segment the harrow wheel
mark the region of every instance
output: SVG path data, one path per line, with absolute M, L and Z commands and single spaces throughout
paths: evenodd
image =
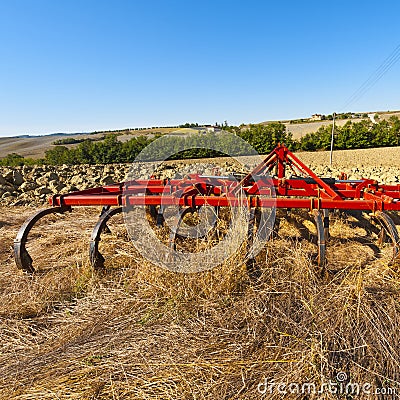
M 21 227 L 14 241 L 14 251 L 15 261 L 18 268 L 28 273 L 34 273 L 35 269 L 32 264 L 34 262 L 26 249 L 26 244 L 29 233 L 38 220 L 42 218 L 47 215 L 57 213 L 61 214 L 71 210 L 71 206 L 62 206 L 60 207 L 55 207 L 41 210 L 36 213 L 25 222 Z

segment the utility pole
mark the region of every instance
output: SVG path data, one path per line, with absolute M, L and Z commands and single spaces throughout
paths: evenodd
M 334 111 L 333 116 L 333 121 L 332 130 L 331 139 L 330 156 L 330 166 L 332 166 L 333 147 L 334 143 L 334 139 L 335 123 L 335 118 L 336 114 Z

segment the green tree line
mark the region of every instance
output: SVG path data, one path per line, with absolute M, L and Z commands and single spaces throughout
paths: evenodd
M 382 120 L 374 124 L 368 119 L 357 122 L 348 121 L 342 126 L 336 126 L 334 134 L 334 149 L 352 149 L 397 146 L 400 146 L 400 120 L 397 116 L 392 116 L 387 120 Z M 332 125 L 320 127 L 317 132 L 307 134 L 300 139 L 296 144 L 296 149 L 305 151 L 326 150 L 330 149 L 332 129 Z
M 85 140 L 94 141 L 99 141 L 104 140 L 106 136 L 104 134 L 102 137 L 90 138 L 72 138 L 74 137 L 59 139 L 57 140 L 52 143 L 54 145 L 61 145 L 76 144 L 84 142 Z

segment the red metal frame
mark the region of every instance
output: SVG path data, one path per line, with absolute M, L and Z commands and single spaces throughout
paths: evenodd
M 196 206 L 208 205 L 213 206 L 227 206 L 247 204 L 251 207 L 265 207 L 315 209 L 336 209 L 373 211 L 400 211 L 400 185 L 379 185 L 376 180 L 364 179 L 353 181 L 319 177 L 283 145 L 278 145 L 252 172 L 239 182 L 229 177 L 205 176 L 194 174 L 179 180 L 159 179 L 137 180 L 80 191 L 62 195 L 58 194 L 50 197 L 50 204 L 55 207 L 72 206 L 104 206 L 165 205 Z M 247 196 L 236 196 L 240 188 Z M 293 177 L 286 177 L 288 170 L 292 171 Z
M 400 250 L 400 238 L 394 222 L 384 211 L 389 210 L 400 211 L 400 185 L 380 185 L 372 179 L 350 180 L 319 177 L 283 145 L 278 145 L 252 172 L 239 181 L 232 176 L 205 176 L 193 174 L 183 179 L 164 179 L 132 180 L 127 182 L 74 192 L 64 195 L 58 194 L 50 197 L 51 208 L 40 210 L 26 221 L 20 229 L 14 242 L 14 252 L 16 264 L 19 268 L 29 273 L 34 273 L 33 261 L 25 246 L 30 230 L 39 219 L 52 213 L 65 213 L 75 206 L 104 206 L 100 218 L 92 232 L 89 249 L 90 260 L 94 269 L 103 268 L 104 258 L 99 251 L 98 245 L 101 233 L 104 229 L 109 218 L 123 211 L 125 206 L 145 205 L 161 207 L 149 207 L 150 214 L 156 212 L 156 226 L 162 226 L 164 206 L 173 205 L 182 206 L 177 216 L 175 227 L 171 231 L 169 241 L 170 248 L 175 249 L 175 239 L 181 220 L 187 211 L 196 211 L 200 206 L 207 205 L 216 207 L 245 206 L 249 207 L 248 233 L 247 246 L 249 250 L 249 263 L 253 265 L 251 249 L 254 232 L 256 207 L 293 209 L 300 208 L 312 211 L 317 229 L 318 265 L 324 269 L 326 262 L 326 241 L 329 236 L 329 209 L 372 211 L 371 219 L 380 223 L 382 227 L 380 237 L 388 236 L 393 244 L 393 260 L 399 260 Z

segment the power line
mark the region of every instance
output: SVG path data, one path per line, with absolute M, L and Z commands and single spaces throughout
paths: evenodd
M 379 66 L 368 78 L 347 100 L 344 106 L 339 111 L 343 111 L 358 100 L 374 85 L 388 72 L 393 65 L 395 65 L 400 58 L 400 43 L 392 52 Z M 333 121 L 331 138 L 330 159 L 330 165 L 332 165 L 333 150 L 334 144 L 335 120 L 335 113 L 333 113 Z
M 345 104 L 341 109 L 341 112 L 357 101 L 374 85 L 381 79 L 400 58 L 400 43 L 393 51 L 381 64 L 368 78 L 348 99 Z
M 395 49 L 384 61 L 370 76 L 353 94 L 347 101 L 343 109 L 344 109 L 362 97 L 365 93 L 367 91 L 380 79 L 381 79 L 384 74 L 397 62 L 400 57 L 400 44 Z

